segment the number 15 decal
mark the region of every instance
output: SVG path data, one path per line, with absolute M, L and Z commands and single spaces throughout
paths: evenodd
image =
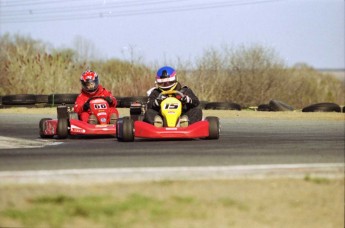
M 166 105 L 165 103 L 164 109 L 178 109 L 179 105 L 178 103 L 167 103 Z

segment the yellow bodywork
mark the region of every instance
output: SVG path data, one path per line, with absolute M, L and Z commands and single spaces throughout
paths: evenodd
M 176 98 L 172 96 L 170 96 L 168 97 L 162 101 L 160 106 L 161 108 L 161 113 L 166 122 L 168 128 L 169 127 L 176 127 L 177 123 L 182 112 L 182 105 L 180 101 Z

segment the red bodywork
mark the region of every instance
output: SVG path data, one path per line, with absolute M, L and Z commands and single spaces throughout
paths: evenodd
M 135 121 L 134 124 L 134 135 L 135 137 L 146 138 L 204 138 L 209 136 L 209 122 L 207 121 L 200 121 L 190 125 L 187 127 L 173 127 L 175 128 L 162 127 L 158 128 L 148 123 L 141 121 Z
M 102 98 L 96 98 L 91 100 L 90 101 L 90 108 L 91 112 L 97 117 L 99 124 L 96 125 L 87 123 L 77 119 L 69 119 L 69 135 L 115 135 L 116 131 L 116 125 L 109 124 L 110 118 L 109 106 L 107 102 Z M 57 135 L 57 130 L 58 122 L 57 118 L 52 120 L 45 120 L 43 127 L 43 134 L 47 136 L 52 136 Z
M 102 124 L 104 125 L 95 125 L 89 124 L 80 120 L 70 119 L 70 123 L 69 132 L 70 135 L 115 135 L 116 131 L 116 126 L 107 124 L 108 125 Z M 55 119 L 53 120 L 49 120 L 45 121 L 44 126 L 44 135 L 56 135 L 57 125 L 58 121 L 59 120 Z

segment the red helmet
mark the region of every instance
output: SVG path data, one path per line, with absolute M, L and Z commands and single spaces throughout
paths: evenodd
M 82 90 L 87 93 L 91 94 L 98 90 L 99 81 L 98 76 L 96 72 L 90 71 L 89 70 L 84 72 L 83 72 L 80 79 L 82 86 Z

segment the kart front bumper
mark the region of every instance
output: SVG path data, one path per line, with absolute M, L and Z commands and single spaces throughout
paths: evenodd
M 207 121 L 200 121 L 190 125 L 191 126 L 185 127 L 176 127 L 172 128 L 164 127 L 156 127 L 148 123 L 141 121 L 135 121 L 134 124 L 134 135 L 135 137 L 144 138 L 205 138 L 209 136 L 209 122 Z

